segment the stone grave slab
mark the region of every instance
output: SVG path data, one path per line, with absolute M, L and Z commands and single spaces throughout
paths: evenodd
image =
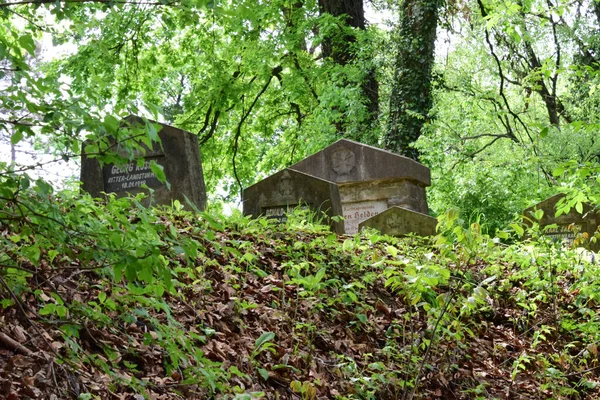
M 330 220 L 334 216 L 342 215 L 342 211 L 338 187 L 334 183 L 297 171 L 285 169 L 268 177 L 257 183 L 243 190 L 243 214 L 255 217 L 264 216 L 285 222 L 287 212 L 296 207 L 306 207 L 316 212 L 323 211 L 329 218 L 329 223 L 333 231 L 343 234 L 343 223 Z
M 405 208 L 397 206 L 392 206 L 386 210 L 370 218 L 365 220 L 359 224 L 359 230 L 368 227 L 376 229 L 385 234 L 392 236 L 405 236 L 411 233 L 421 236 L 432 236 L 436 234 L 437 219 L 428 215 L 424 214 Z
M 556 209 L 556 205 L 564 196 L 564 194 L 557 194 L 531 207 L 524 210 L 524 224 L 531 227 L 531 221 L 536 219 L 532 216 L 538 208 L 544 212 L 543 216 L 539 222 L 541 229 L 554 224 L 558 227 L 546 229 L 544 234 L 556 241 L 563 241 L 571 245 L 575 238 L 575 231 L 582 233 L 587 233 L 590 238 L 595 234 L 600 224 L 600 213 L 594 211 L 593 207 L 588 204 L 584 204 L 582 215 L 572 208 L 569 213 L 555 217 Z M 596 252 L 600 251 L 600 243 L 587 243 L 584 247 Z
M 359 223 L 393 206 L 399 206 L 422 213 L 427 214 L 426 188 L 431 184 L 430 170 L 414 160 L 387 151 L 346 139 L 341 139 L 323 150 L 293 165 L 289 168 L 338 184 L 345 220 L 344 233 L 351 234 L 358 232 Z
M 187 208 L 186 196 L 200 211 L 206 208 L 206 194 L 197 136 L 189 132 L 167 125 L 148 120 L 149 123 L 161 125 L 158 135 L 161 140 L 161 144 L 155 143 L 152 148 L 147 148 L 138 156 L 143 158 L 143 162 L 140 166 L 135 160 L 121 166 L 108 164 L 101 166 L 97 159 L 88 157 L 82 150 L 80 179 L 82 183 L 82 189 L 95 197 L 101 197 L 103 193 L 114 193 L 119 197 L 146 191 L 142 186 L 145 185 L 154 190 L 153 197 L 154 204 L 165 204 L 170 205 L 173 200 L 178 200 Z M 170 189 L 164 184 L 160 182 L 150 168 L 151 160 L 163 167 Z M 142 118 L 135 116 L 129 116 L 123 120 L 123 125 L 133 126 L 146 124 Z M 151 205 L 147 197 L 145 205 Z

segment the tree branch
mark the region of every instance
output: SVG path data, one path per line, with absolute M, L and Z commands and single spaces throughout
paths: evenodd
M 253 101 L 248 109 L 242 116 L 236 128 L 236 131 L 234 139 L 233 154 L 232 160 L 234 176 L 237 182 L 240 189 L 240 197 L 242 196 L 243 186 L 240 179 L 237 171 L 236 158 L 237 157 L 239 140 L 240 139 L 242 126 L 245 121 L 249 116 L 260 97 L 265 93 L 269 86 L 274 76 L 275 76 L 281 72 L 282 68 L 281 66 L 276 66 L 278 67 L 273 68 L 271 74 L 266 82 L 260 91 L 255 97 Z

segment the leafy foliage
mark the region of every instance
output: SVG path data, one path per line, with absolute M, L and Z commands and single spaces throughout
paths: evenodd
M 360 236 L 337 237 L 324 226 L 307 224 L 305 215 L 291 216 L 285 226 L 266 219 L 250 220 L 234 213 L 231 217 L 184 212 L 180 204 L 160 209 L 144 209 L 138 199 L 107 199 L 103 205 L 69 192 L 55 192 L 41 181 L 28 184 L 21 180 L 18 191 L 2 201 L 1 241 L 4 255 L 0 264 L 2 319 L 7 322 L 0 331 L 4 354 L 0 366 L 13 372 L 7 394 L 53 393 L 59 397 L 106 398 L 110 393 L 160 395 L 166 398 L 210 397 L 219 395 L 261 397 L 285 396 L 345 398 L 456 397 L 462 398 L 501 397 L 509 385 L 519 394 L 540 392 L 559 398 L 597 396 L 595 364 L 598 335 L 595 306 L 597 265 L 583 260 L 580 255 L 542 239 L 505 247 L 481 232 L 479 224 L 461 227 L 456 211 L 440 217 L 440 234 L 432 244 L 415 238 L 400 240 L 366 231 Z M 25 381 L 23 367 L 36 372 L 35 381 Z M 66 379 L 54 379 L 45 372 L 48 361 L 57 375 Z

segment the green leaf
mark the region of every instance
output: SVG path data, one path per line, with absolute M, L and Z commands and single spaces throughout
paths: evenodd
M 325 268 L 321 268 L 317 273 L 315 276 L 316 281 L 320 282 L 323 278 L 325 276 L 326 270 Z
M 35 190 L 37 194 L 44 197 L 49 195 L 52 191 L 52 186 L 47 183 L 41 179 L 38 179 L 36 182 Z
M 33 38 L 30 34 L 25 34 L 27 35 L 20 36 L 18 40 L 19 44 L 27 51 L 33 56 L 35 52 L 36 47 L 35 42 Z
M 54 313 L 56 309 L 56 305 L 53 303 L 49 303 L 47 304 L 39 310 L 39 314 L 43 316 L 52 314 Z
M 213 230 L 221 232 L 224 231 L 224 226 L 211 216 L 207 213 L 202 213 L 202 217 L 207 221 L 209 225 Z
M 359 313 L 360 314 L 356 314 L 357 319 L 362 323 L 366 325 L 367 323 L 367 318 L 365 314 Z
M 387 245 L 386 250 L 391 256 L 395 258 L 398 254 L 398 249 L 394 246 L 388 246 Z
M 85 146 L 84 151 L 86 154 L 90 155 L 94 155 L 98 153 L 99 153 L 99 149 L 97 145 L 95 144 L 89 144 Z
M 32 263 L 37 265 L 39 261 L 40 256 L 41 252 L 40 249 L 39 244 L 34 244 L 23 249 L 23 252 L 26 256 Z
M 119 122 L 116 118 L 111 115 L 106 115 L 103 120 L 102 124 L 108 133 L 116 133 L 119 127 Z
M 52 249 L 48 251 L 48 258 L 50 262 L 51 264 L 55 258 L 58 254 L 58 251 L 54 249 Z
M 160 182 L 166 182 L 166 176 L 164 171 L 164 167 L 156 162 L 156 161 L 152 160 L 150 163 L 151 170 Z
M 583 214 L 583 204 L 581 202 L 577 202 L 575 206 L 576 210 L 579 214 Z
M 24 137 L 23 132 L 19 130 L 16 130 L 12 135 L 10 140 L 12 145 L 15 145 L 21 141 Z
M 56 308 L 56 312 L 59 317 L 63 318 L 67 315 L 68 309 L 64 306 L 57 306 Z
M 100 303 L 104 303 L 106 299 L 107 296 L 105 292 L 99 292 L 98 295 L 98 299 Z
M 510 236 L 508 232 L 504 231 L 497 231 L 496 236 L 500 239 L 508 239 Z
M 158 284 L 154 286 L 154 296 L 159 297 L 159 298 L 162 297 L 165 291 L 165 289 L 162 285 Z M 170 278 L 170 276 L 168 277 Z M 168 280 L 170 281 L 170 279 Z
M 256 351 L 266 343 L 274 339 L 275 335 L 275 333 L 271 332 L 265 332 L 256 340 L 254 350 Z
M 522 236 L 524 234 L 524 230 L 522 226 L 519 224 L 513 223 L 509 225 L 517 234 L 518 236 Z
M 557 167 L 559 168 L 555 168 L 552 173 L 554 177 L 558 177 L 563 175 L 565 171 L 565 168 L 563 167 Z
M 269 379 L 269 372 L 265 369 L 261 368 L 257 368 L 258 371 L 261 377 L 266 381 Z

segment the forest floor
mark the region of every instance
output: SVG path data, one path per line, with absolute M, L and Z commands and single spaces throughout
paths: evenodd
M 77 260 L 77 249 L 68 257 L 51 257 L 43 251 L 37 265 L 22 261 L 26 284 L 9 285 L 2 275 L 0 314 L 0 397 L 7 399 L 256 399 L 493 399 L 600 398 L 600 382 L 598 357 L 600 285 L 596 281 L 598 267 L 576 258 L 575 253 L 537 244 L 503 246 L 471 232 L 470 239 L 438 240 L 436 244 L 413 238 L 399 240 L 369 232 L 356 236 L 335 236 L 322 227 L 279 226 L 264 222 L 208 224 L 190 214 L 161 220 L 167 231 L 194 237 L 199 249 L 190 262 L 181 249 L 159 248 L 171 272 L 169 285 L 158 279 L 145 282 L 115 277 L 100 260 Z M 0 233 L 6 241 L 14 234 L 5 228 Z

